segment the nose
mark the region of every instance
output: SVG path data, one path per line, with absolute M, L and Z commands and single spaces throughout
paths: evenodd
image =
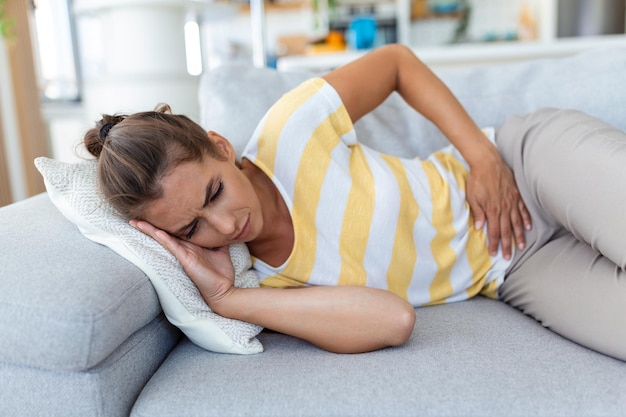
M 215 208 L 208 213 L 208 220 L 211 225 L 215 230 L 224 235 L 229 236 L 233 234 L 236 230 L 236 217 L 230 212 L 226 210 L 216 210 Z

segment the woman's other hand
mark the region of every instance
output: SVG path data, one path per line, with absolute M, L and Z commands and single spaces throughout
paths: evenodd
M 511 171 L 501 158 L 497 150 L 473 121 L 457 99 L 442 81 L 404 45 L 386 45 L 325 75 L 325 79 L 336 89 L 354 122 L 383 102 L 393 91 L 397 91 L 408 104 L 437 126 L 462 155 L 471 167 L 467 188 L 467 199 L 473 214 L 477 229 L 482 228 L 487 222 L 489 251 L 492 255 L 496 253 L 501 242 L 503 254 L 507 259 L 511 257 L 512 237 L 520 248 L 525 246 L 524 231 L 530 228 L 530 216 L 522 200 Z
M 152 237 L 173 254 L 180 263 L 186 273 L 198 288 L 208 305 L 212 308 L 231 292 L 234 287 L 234 268 L 231 260 L 228 246 L 215 249 L 207 249 L 175 237 L 145 221 L 130 220 L 130 224 L 134 227 Z
M 467 182 L 467 200 L 473 215 L 476 229 L 481 229 L 487 222 L 488 242 L 488 249 L 491 255 L 495 255 L 498 250 L 498 245 L 502 244 L 502 252 L 505 259 L 511 259 L 513 237 L 520 251 L 525 247 L 525 230 L 531 229 L 531 220 L 530 215 L 521 197 L 512 172 L 497 152 L 489 152 L 490 158 L 483 158 L 480 162 L 470 165 L 470 172 Z

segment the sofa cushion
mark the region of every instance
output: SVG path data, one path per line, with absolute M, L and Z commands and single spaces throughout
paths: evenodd
M 170 322 L 179 328 L 193 341 L 204 348 L 218 352 L 247 354 L 262 352 L 262 346 L 255 337 L 262 329 L 255 325 L 222 317 L 212 312 L 193 283 L 184 272 L 181 265 L 171 253 L 150 237 L 132 227 L 106 200 L 100 191 L 97 182 L 97 161 L 91 160 L 78 163 L 69 163 L 41 157 L 34 161 L 43 176 L 51 200 L 68 219 L 77 225 L 84 236 L 93 241 L 105 245 L 144 271 L 157 291 L 161 305 Z M 235 285 L 239 287 L 259 287 L 258 279 L 251 267 L 250 255 L 247 248 L 243 243 L 229 247 L 235 271 Z
M 57 370 L 82 370 L 91 368 L 105 359 L 128 338 L 156 318 L 161 312 L 157 296 L 150 282 L 139 269 L 107 248 L 85 239 L 73 224 L 66 220 L 51 202 L 45 193 L 0 209 L 0 252 L 2 256 L 0 269 L 0 362 Z
M 129 337 L 103 361 L 85 372 L 69 372 L 62 370 L 52 370 L 0 362 L 0 380 L 4 381 L 0 387 L 0 417 L 37 417 L 128 417 L 135 400 L 146 383 L 181 338 L 180 332 L 168 322 L 164 315 L 160 315 Z
M 188 417 L 273 416 L 293 417 L 298 416 L 387 416 L 391 417 L 412 416 L 622 416 L 626 407 L 626 364 L 575 344 L 542 327 L 539 323 L 501 302 L 479 297 L 463 302 L 416 309 L 417 318 L 412 337 L 402 346 L 363 354 L 343 355 L 326 352 L 304 341 L 277 333 L 263 332 L 259 336 L 266 349 L 265 354 L 248 357 L 212 354 L 184 341 L 171 354 L 143 390 L 133 409 L 131 417 L 174 417 L 183 414 Z
M 504 64 L 471 69 L 453 69 L 443 70 L 437 73 L 458 98 L 480 127 L 501 126 L 507 117 L 515 113 L 526 113 L 544 107 L 560 107 L 581 110 L 626 131 L 626 107 L 623 103 L 626 92 L 624 77 L 626 70 L 626 47 L 610 47 L 605 49 L 594 49 L 571 57 L 554 59 L 542 59 L 520 63 Z M 231 141 L 240 155 L 260 119 L 270 106 L 284 93 L 312 75 L 307 73 L 288 73 L 237 64 L 220 67 L 203 75 L 200 86 L 201 123 L 205 129 L 219 132 Z M 378 150 L 401 156 L 418 155 L 424 157 L 447 143 L 437 128 L 408 106 L 395 92 L 378 108 L 358 121 L 354 126 L 360 141 Z

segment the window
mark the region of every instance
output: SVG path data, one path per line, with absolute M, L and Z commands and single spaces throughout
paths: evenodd
M 41 94 L 44 101 L 77 101 L 81 99 L 80 88 L 80 74 L 78 69 L 76 51 L 76 38 L 74 34 L 74 22 L 71 12 L 71 0 L 34 0 L 32 4 L 34 9 L 34 23 L 35 33 L 33 39 L 35 54 L 35 59 L 38 64 L 38 75 Z

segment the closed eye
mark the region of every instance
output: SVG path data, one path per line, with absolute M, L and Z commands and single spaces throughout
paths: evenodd
M 209 201 L 212 202 L 216 200 L 221 194 L 224 188 L 223 181 L 220 180 L 218 184 L 218 186 L 214 193 L 211 196 Z
M 216 188 L 214 191 L 210 191 L 213 187 L 214 182 L 212 181 L 208 184 L 207 189 L 206 195 L 202 209 L 207 207 L 209 203 L 216 201 L 222 193 L 224 189 L 223 181 L 219 180 Z M 198 220 L 192 221 L 192 223 L 185 227 L 181 228 L 180 235 L 178 236 L 189 241 L 197 230 L 198 224 Z M 183 231 L 188 229 L 190 230 L 186 233 Z
M 223 191 L 224 188 L 223 181 L 219 180 L 217 188 L 209 197 L 207 203 L 211 203 L 217 200 Z M 185 240 L 190 240 L 194 234 L 197 230 L 198 225 L 198 221 L 196 221 L 191 224 L 189 231 L 183 236 Z
M 190 240 L 197 229 L 198 222 L 194 222 L 191 227 L 189 231 L 184 236 L 184 237 L 186 240 Z

